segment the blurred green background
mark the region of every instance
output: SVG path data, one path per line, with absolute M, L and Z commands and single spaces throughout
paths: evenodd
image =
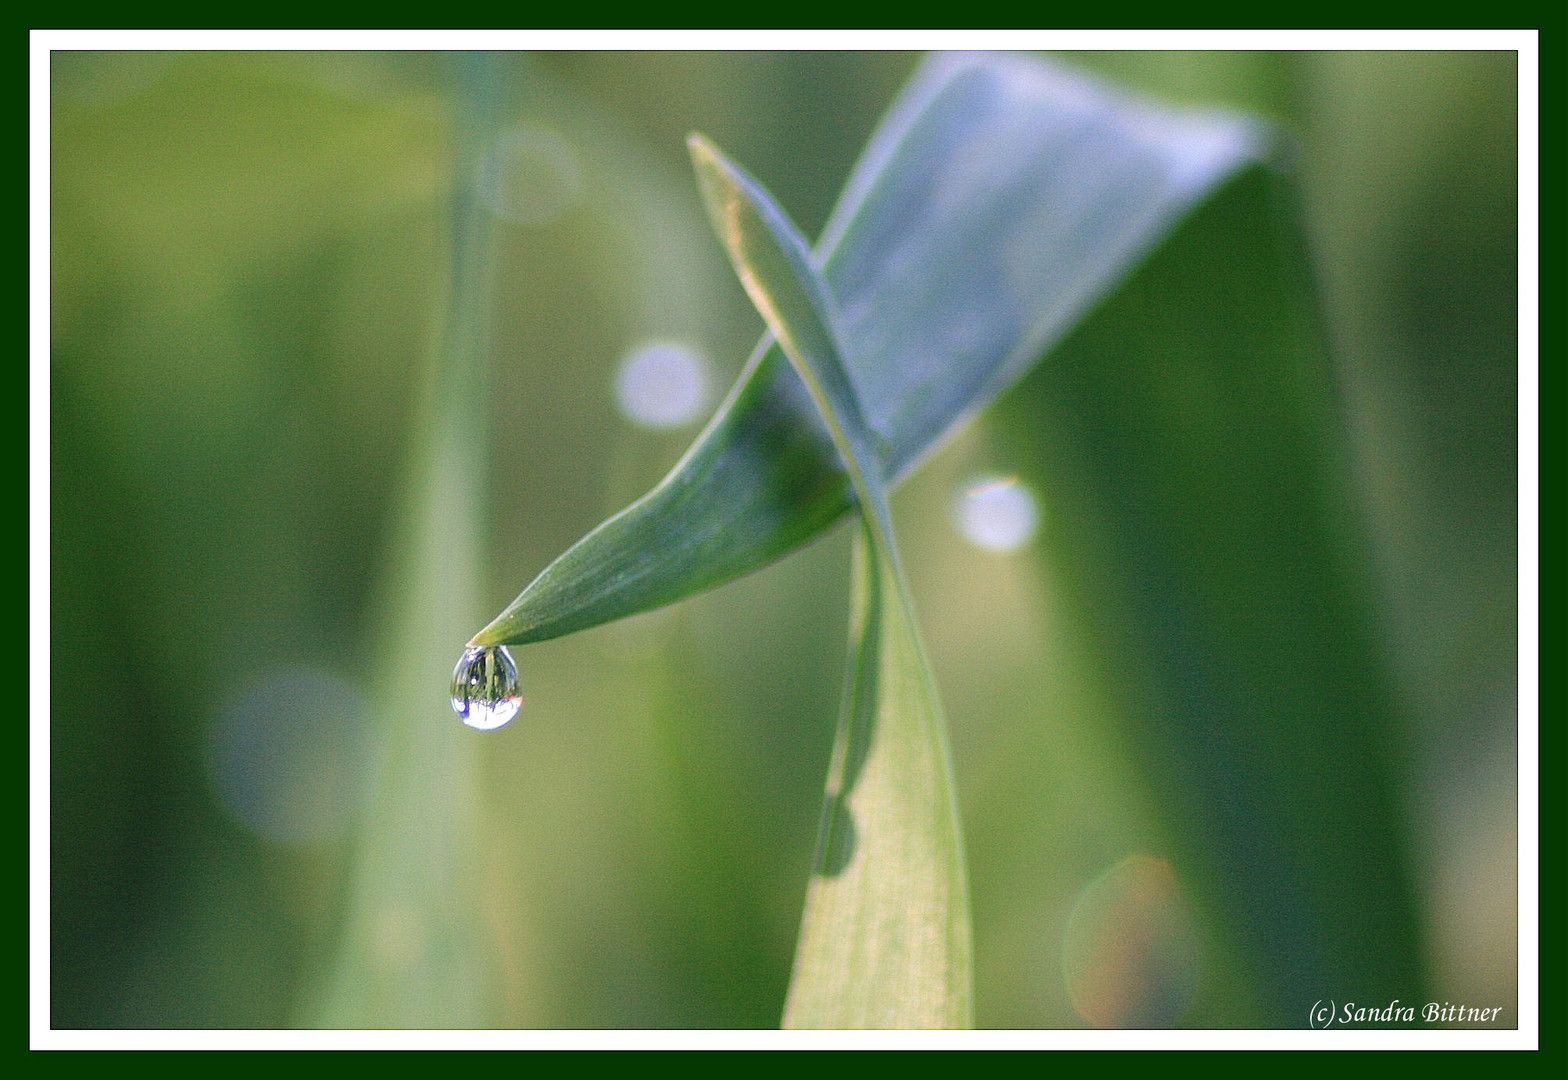
M 364 791 L 380 760 L 384 675 L 408 629 L 409 568 L 392 541 L 418 501 L 425 382 L 448 315 L 458 76 L 445 53 L 53 53 L 51 60 L 51 656 L 94 675 L 85 700 L 55 682 L 51 710 L 51 1014 L 53 1027 L 270 1027 L 331 1021 L 323 992 L 425 949 L 419 911 L 350 928 L 377 820 Z M 1061 59 L 1163 100 L 1243 107 L 1297 135 L 1306 214 L 1372 562 L 1366 594 L 1399 697 L 1393 823 L 1412 876 L 1423 981 L 1406 997 L 1505 1006 L 1504 1027 L 1517 1022 L 1517 65 L 1513 53 L 1084 53 Z M 462 855 L 405 843 L 388 879 L 450 857 L 449 894 L 430 900 L 471 934 L 451 964 L 476 1001 L 455 1023 L 581 1027 L 776 1027 L 808 877 L 843 665 L 849 537 L 843 528 L 791 560 L 677 607 L 516 652 L 527 705 L 511 727 L 485 737 L 430 709 L 466 754 Z M 438 670 L 556 554 L 667 471 L 731 384 L 762 326 L 707 233 L 683 140 L 700 129 L 755 173 L 814 237 L 867 137 L 919 58 L 901 53 L 555 53 L 506 55 L 500 123 L 483 194 L 494 243 L 488 377 L 471 392 L 482 466 L 476 562 L 469 627 L 425 658 Z M 964 517 L 983 478 L 1038 475 L 1037 446 L 983 417 L 924 467 L 894 499 L 908 570 L 950 721 L 975 904 L 977 1020 L 982 1027 L 1073 1027 L 1114 1021 L 1079 963 L 1098 935 L 1141 932 L 1167 939 L 1176 1004 L 1154 1019 L 1202 1027 L 1263 1024 L 1248 947 L 1184 853 L 1192 820 L 1118 705 L 1116 662 L 1088 626 L 1049 501 L 1035 489 L 1036 528 L 991 551 Z M 405 1018 L 443 989 L 408 980 Z M 1013 415 L 1043 389 L 1027 383 L 1005 403 Z M 357 969 L 342 958 L 356 946 L 379 960 Z

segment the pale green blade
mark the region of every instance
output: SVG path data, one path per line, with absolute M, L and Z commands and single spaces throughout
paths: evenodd
M 844 359 L 873 434 L 874 456 L 890 485 L 1020 376 L 1198 203 L 1235 171 L 1262 158 L 1268 141 L 1251 122 L 1229 114 L 1182 112 L 1131 99 L 1039 60 L 998 54 L 943 54 L 928 60 L 888 115 L 857 167 L 816 252 L 836 314 Z M 718 416 L 662 484 L 555 560 L 474 642 L 519 644 L 554 637 L 666 604 L 756 569 L 811 540 L 848 509 L 853 496 L 820 414 L 781 351 L 765 337 Z
M 784 1018 L 786 1028 L 952 1028 L 972 1025 L 972 944 L 965 868 L 943 715 L 899 566 L 880 468 L 872 452 L 873 438 L 837 342 L 831 299 L 802 237 L 763 188 L 705 141 L 694 136 L 690 147 L 712 221 L 748 293 L 808 387 L 838 448 L 865 513 L 857 548 L 850 669 L 829 778 L 816 870 L 811 883 Z
M 850 670 L 830 769 L 815 871 L 811 880 L 782 1025 L 787 1028 L 960 1028 L 973 1026 L 971 931 L 966 873 L 943 716 L 918 631 L 909 616 L 903 581 L 862 534 L 856 538 Z
M 395 628 L 378 650 L 374 695 L 379 719 L 374 767 L 358 832 L 344 920 L 335 954 L 305 994 L 302 1023 L 331 1028 L 475 1028 L 497 1023 L 498 980 L 483 902 L 478 744 L 451 712 L 449 688 L 463 633 L 479 604 L 485 461 L 483 393 L 494 254 L 493 222 L 477 197 L 480 160 L 497 124 L 504 58 L 491 53 L 455 57 L 461 87 L 451 282 L 441 344 L 431 363 L 406 485 L 384 625 Z

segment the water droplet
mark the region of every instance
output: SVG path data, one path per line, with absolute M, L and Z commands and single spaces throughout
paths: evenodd
M 493 730 L 504 726 L 514 718 L 522 704 L 516 665 L 505 647 L 482 647 L 465 650 L 454 671 L 451 702 L 454 710 L 467 726 L 480 730 Z
M 1006 552 L 1015 550 L 1031 539 L 1039 525 L 1039 513 L 1035 499 L 1031 492 L 1014 478 L 989 478 L 973 483 L 961 492 L 955 504 L 955 522 L 960 533 L 971 543 L 987 551 Z
M 636 349 L 623 360 L 616 377 L 615 392 L 622 413 L 638 425 L 658 429 L 680 427 L 697 419 L 708 399 L 709 384 L 707 362 L 695 349 L 677 342 L 653 342 Z

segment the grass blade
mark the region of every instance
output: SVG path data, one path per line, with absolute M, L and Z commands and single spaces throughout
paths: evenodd
M 1266 140 L 1251 123 L 1227 114 L 1177 112 L 1130 100 L 1036 60 L 993 54 L 935 56 L 917 75 L 869 144 L 819 245 L 816 262 L 838 315 L 844 361 L 872 433 L 872 456 L 891 485 L 958 426 L 1015 381 L 1218 183 L 1266 151 Z M 473 640 L 475 644 L 518 644 L 551 638 L 668 603 L 759 568 L 811 540 L 849 508 L 853 494 L 819 412 L 777 345 L 764 337 L 721 412 L 663 483 L 563 554 Z
M 692 154 L 710 217 L 748 293 L 812 394 L 851 479 L 865 524 L 857 546 L 850 668 L 830 772 L 818 851 L 784 1016 L 786 1028 L 952 1028 L 972 1025 L 972 947 L 966 876 L 944 719 L 899 563 L 874 439 L 838 345 L 831 300 L 803 239 L 765 190 L 703 139 L 692 137 Z
M 1214 889 L 1208 898 L 1244 941 L 1262 1024 L 1298 1027 L 1325 985 L 1344 986 L 1342 1000 L 1412 999 L 1421 992 L 1419 923 L 1400 808 L 1397 757 L 1407 725 L 1377 632 L 1370 548 L 1357 516 L 1331 366 L 1291 192 L 1276 174 L 1252 169 L 1227 186 L 994 414 L 1052 509 L 1052 559 L 1059 581 L 1119 682 L 1113 690 L 1130 740 L 1161 791 L 1183 844 L 1171 855 Z
M 461 90 L 451 281 L 440 346 L 432 361 L 390 580 L 397 583 L 388 601 L 392 633 L 382 645 L 376 687 L 381 721 L 374 773 L 360 830 L 341 941 L 323 981 L 308 997 L 308 1022 L 315 1026 L 356 1028 L 471 1028 L 495 1024 L 497 991 L 481 900 L 478 744 L 452 716 L 447 689 L 466 623 L 478 606 L 485 441 L 480 437 L 494 251 L 493 224 L 477 196 L 480 158 L 497 120 L 505 59 L 496 53 L 455 57 Z

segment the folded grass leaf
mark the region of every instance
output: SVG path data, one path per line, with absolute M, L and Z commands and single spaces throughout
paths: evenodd
M 850 669 L 835 745 L 817 854 L 784 1019 L 786 1028 L 952 1028 L 972 1025 L 972 945 L 965 869 L 944 719 L 897 556 L 886 492 L 870 429 L 836 337 L 837 313 L 803 239 L 765 190 L 703 139 L 693 136 L 690 147 L 710 217 L 745 287 L 806 386 L 833 438 L 862 512 L 863 528 L 857 543 Z
M 1171 111 L 1129 99 L 1040 61 L 1005 55 L 944 54 L 930 59 L 889 113 L 853 173 L 815 253 L 839 319 L 844 361 L 873 435 L 873 455 L 891 486 L 954 430 L 1013 383 L 1189 211 L 1230 174 L 1265 155 L 1268 140 L 1252 122 L 1227 114 Z M 562 554 L 472 641 L 475 645 L 520 644 L 555 637 L 672 602 L 764 566 L 820 534 L 850 507 L 853 493 L 828 431 L 804 385 L 772 338 L 763 338 L 717 417 L 659 487 Z
M 1333 392 L 1304 261 L 1270 247 L 1296 245 L 1299 224 L 1257 193 L 1272 188 L 1271 139 L 1248 120 L 1135 103 L 1038 61 L 1006 56 L 940 56 L 924 67 L 874 137 L 813 254 L 762 190 L 700 143 L 698 169 L 722 239 L 769 326 L 730 397 L 687 455 L 658 487 L 559 557 L 473 641 L 506 645 L 541 640 L 659 606 L 753 570 L 807 542 L 856 504 L 861 509 L 850 670 L 819 853 L 785 1018 L 793 1026 L 960 1025 L 970 1015 L 963 869 L 940 715 L 887 525 L 886 490 L 1071 332 L 1045 396 L 1013 395 L 1020 443 L 1039 447 L 1040 481 L 1060 510 L 1065 570 L 1096 611 L 1097 645 L 1129 688 L 1124 704 L 1158 786 L 1196 792 L 1194 805 L 1169 801 L 1188 838 L 1178 857 L 1219 885 L 1208 896 L 1254 960 L 1267 1023 L 1299 1024 L 1304 995 L 1332 982 L 1372 998 L 1419 991 L 1407 880 L 1397 860 L 1388 744 L 1397 730 L 1389 686 L 1367 637 L 1363 555 L 1336 450 Z M 1130 271 L 1201 203 L 1211 203 L 1184 243 L 1161 249 L 1150 273 Z

